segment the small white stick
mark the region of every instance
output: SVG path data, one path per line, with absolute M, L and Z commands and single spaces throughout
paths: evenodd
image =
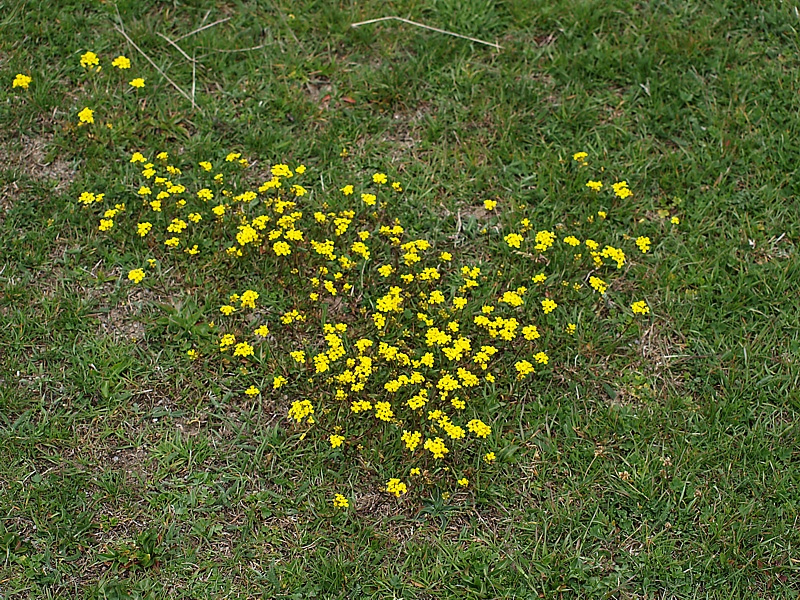
M 226 17 L 228 18 L 221 19 L 198 28 L 186 34 L 175 39 L 176 42 L 200 32 L 204 30 L 217 25 L 225 22 L 231 19 L 233 17 Z
M 478 43 L 493 47 L 501 51 L 502 47 L 498 44 L 490 42 L 448 31 L 413 21 L 397 16 L 388 16 L 350 24 L 353 28 L 382 21 L 395 20 L 408 24 L 440 33 L 456 37 Z
M 193 50 L 192 71 L 192 91 L 191 89 L 192 100 L 193 104 L 195 102 L 196 80 L 196 60 L 193 58 L 196 57 L 196 50 L 197 49 Z
M 210 51 L 220 53 L 229 53 L 246 52 L 261 49 L 267 46 L 274 44 L 276 42 L 269 42 L 271 43 L 266 43 L 255 46 L 254 47 L 237 49 L 213 49 Z
M 184 50 L 168 37 L 164 35 L 159 32 L 156 32 L 157 35 L 161 37 L 171 45 L 177 49 L 187 60 L 194 63 L 194 59 L 187 54 Z

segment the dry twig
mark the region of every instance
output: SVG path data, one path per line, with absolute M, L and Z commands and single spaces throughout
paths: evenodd
M 397 16 L 388 16 L 350 24 L 353 28 L 382 21 L 395 20 L 408 24 L 440 33 L 467 40 L 496 48 L 497 50 L 501 50 L 503 48 L 499 44 L 490 42 L 448 31 L 427 25 Z
M 143 50 L 142 51 L 125 32 L 124 30 L 115 25 L 114 27 L 139 53 L 143 55 L 148 62 L 177 90 L 188 100 L 191 102 L 194 108 L 198 108 L 191 96 L 188 94 L 158 67 Z
M 173 41 L 169 38 L 160 32 L 156 32 L 157 35 L 161 37 L 171 45 L 177 49 L 188 61 L 194 63 L 194 59 L 187 54 L 184 50 Z
M 211 52 L 222 53 L 229 53 L 246 52 L 261 49 L 267 46 L 274 44 L 276 42 L 269 42 L 271 43 L 266 43 L 255 46 L 254 47 L 237 49 L 211 49 Z
M 198 108 L 193 98 L 179 86 L 160 68 L 154 62 L 127 34 L 124 29 L 124 25 L 118 11 L 117 12 L 117 17 L 119 21 L 119 26 L 114 25 L 115 30 L 123 36 L 163 77 L 188 100 L 191 102 L 192 106 L 196 109 Z
M 193 102 L 195 101 L 196 81 L 196 62 L 195 58 L 193 58 L 192 63 L 192 86 L 191 93 Z M 193 50 L 193 56 L 196 57 L 196 50 Z
M 233 17 L 227 17 L 200 27 L 184 35 L 179 37 L 174 41 L 176 42 L 191 36 L 204 30 L 225 22 L 231 19 Z

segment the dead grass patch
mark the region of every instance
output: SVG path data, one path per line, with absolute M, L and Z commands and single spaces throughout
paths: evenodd
M 16 140 L 17 144 L 8 141 L 0 142 L 0 161 L 10 169 L 30 178 L 52 185 L 55 192 L 60 192 L 66 189 L 74 179 L 76 172 L 74 165 L 60 158 L 49 159 L 47 150 L 53 138 L 53 134 L 42 134 L 34 136 L 23 135 Z M 0 195 L 4 192 L 0 191 Z

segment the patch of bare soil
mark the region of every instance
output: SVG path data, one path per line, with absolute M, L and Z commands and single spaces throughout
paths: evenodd
M 126 307 L 112 308 L 108 312 L 96 314 L 100 323 L 98 331 L 110 337 L 115 341 L 126 340 L 131 342 L 135 342 L 143 338 L 145 331 L 145 326 L 134 318 L 131 311 Z
M 66 188 L 74 178 L 76 171 L 73 165 L 66 161 L 59 158 L 47 160 L 47 149 L 52 140 L 52 134 L 43 134 L 34 137 L 23 135 L 19 140 L 19 148 L 14 148 L 8 143 L 0 143 L 0 160 L 13 170 L 17 170 L 30 177 L 41 181 L 52 182 L 56 191 L 60 191 Z
M 116 278 L 108 278 L 93 285 L 86 283 L 72 283 L 69 287 L 70 292 L 79 297 L 97 302 L 97 306 L 91 311 L 91 316 L 99 319 L 97 334 L 109 337 L 115 342 L 125 341 L 132 342 L 142 342 L 146 328 L 144 322 L 147 312 L 159 303 L 172 303 L 173 299 L 166 295 L 162 295 L 151 289 L 140 286 L 133 286 L 127 289 L 127 296 L 112 304 L 109 300 L 118 285 Z M 124 276 L 120 267 L 113 267 L 108 274 L 118 277 Z M 51 295 L 55 292 L 45 285 L 43 291 L 44 295 Z M 98 262 L 89 273 L 93 276 L 102 263 Z
M 47 148 L 52 140 L 52 134 L 43 134 L 36 136 L 30 136 L 24 135 L 14 143 L 6 141 L 0 141 L 0 162 L 12 171 L 52 186 L 54 191 L 59 192 L 66 190 L 75 177 L 76 170 L 72 164 L 64 160 L 57 158 L 47 161 Z M 16 179 L 0 187 L 0 210 L 4 211 L 9 209 L 19 190 Z
M 410 157 L 416 157 L 417 148 L 421 140 L 420 133 L 422 126 L 421 121 L 433 112 L 433 107 L 430 103 L 422 102 L 412 111 L 397 112 L 393 116 L 392 124 L 384 135 L 382 140 L 391 144 L 390 157 L 392 163 L 400 162 L 402 158 L 407 161 Z

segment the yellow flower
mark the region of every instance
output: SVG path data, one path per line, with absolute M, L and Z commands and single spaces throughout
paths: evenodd
M 389 402 L 377 402 L 375 405 L 375 416 L 380 420 L 388 422 L 394 418 L 394 414 L 392 410 L 391 406 Z
M 349 500 L 340 494 L 336 494 L 332 502 L 333 502 L 334 507 L 339 508 L 349 508 Z
M 557 308 L 557 303 L 549 299 L 547 299 L 542 301 L 542 307 L 545 314 L 547 314 L 551 312 Z
M 252 290 L 246 290 L 242 295 L 240 299 L 241 305 L 243 307 L 255 308 L 255 301 L 259 298 L 259 294 Z
M 251 385 L 245 392 L 246 395 L 251 396 L 255 396 L 260 394 L 260 390 L 254 386 Z
M 19 88 L 27 89 L 32 80 L 32 78 L 23 74 L 17 74 L 14 79 L 12 83 L 12 88 L 21 87 Z
M 286 164 L 277 164 L 271 167 L 271 172 L 273 176 L 278 177 L 284 177 L 289 178 L 293 176 L 292 172 Z
M 379 184 L 384 184 L 388 182 L 387 176 L 383 173 L 375 173 L 372 177 L 373 182 Z
M 612 187 L 615 193 L 619 198 L 624 199 L 632 195 L 632 193 L 629 188 L 626 181 L 622 181 L 613 184 Z
M 277 241 L 273 246 L 273 250 L 275 254 L 279 256 L 286 255 L 291 255 L 291 248 L 287 242 L 281 241 Z
M 138 284 L 143 280 L 145 276 L 145 272 L 141 269 L 137 268 L 130 271 L 128 275 L 128 279 Z
M 504 239 L 510 247 L 515 248 L 520 248 L 523 237 L 516 233 L 512 233 L 505 236 Z
M 248 342 L 242 342 L 237 344 L 234 350 L 234 356 L 239 356 L 243 357 L 252 356 L 254 353 L 254 349 Z
M 407 485 L 396 478 L 391 478 L 393 479 L 388 480 L 386 486 L 386 491 L 393 494 L 398 498 L 403 494 L 407 493 Z
M 523 360 L 515 363 L 515 368 L 518 374 L 518 378 L 522 378 L 529 374 L 535 373 L 533 366 L 528 360 Z
M 94 115 L 93 117 L 94 111 L 86 106 L 85 108 L 81 110 L 78 114 L 79 119 L 81 123 L 86 123 L 90 124 L 94 123 Z
M 584 152 L 578 152 L 574 154 L 573 155 L 573 160 L 578 162 L 585 163 L 588 156 L 588 153 Z
M 340 189 L 340 190 L 345 196 L 352 195 L 354 192 L 354 187 L 351 185 L 347 185 Z
M 329 436 L 329 440 L 332 448 L 336 448 L 341 447 L 345 439 L 344 437 L 340 435 L 333 434 Z
M 631 307 L 634 314 L 639 314 L 643 315 L 647 314 L 651 311 L 645 301 L 636 301 Z
M 522 332 L 525 339 L 531 341 L 539 338 L 540 334 L 537 327 L 534 325 L 530 325 L 522 328 Z
M 135 78 L 129 82 L 130 85 L 135 88 L 142 88 L 145 86 L 145 82 L 143 78 Z
M 589 279 L 589 283 L 592 288 L 602 295 L 605 294 L 608 286 L 606 282 L 595 276 L 591 276 Z
M 497 201 L 488 199 L 484 201 L 484 208 L 487 210 L 493 210 L 495 209 L 497 205 Z
M 111 64 L 119 69 L 129 69 L 131 66 L 131 62 L 126 56 L 120 55 L 113 60 Z
M 545 230 L 537 232 L 535 238 L 536 242 L 535 249 L 543 252 L 552 246 L 555 240 L 555 233 Z
M 301 422 L 304 417 L 309 417 L 308 422 L 312 422 L 314 412 L 314 408 L 309 400 L 304 400 L 300 401 L 294 401 L 288 413 L 288 417 L 295 419 L 298 423 Z
M 423 447 L 434 455 L 434 458 L 443 458 L 445 453 L 449 453 L 449 449 L 447 449 L 442 438 L 437 437 L 433 440 L 429 439 L 425 441 Z
M 181 219 L 175 218 L 177 219 L 173 219 L 167 229 L 167 232 L 172 233 L 181 233 L 188 226 L 186 222 Z
M 488 452 L 484 457 L 484 461 L 488 463 L 492 463 L 496 460 L 496 456 L 494 452 Z
M 603 185 L 601 181 L 593 181 L 591 180 L 587 182 L 586 187 L 588 187 L 593 190 L 593 191 L 598 192 L 602 189 Z
M 485 438 L 491 433 L 491 428 L 480 420 L 478 419 L 473 419 L 467 424 L 467 428 L 478 437 Z
M 468 486 L 469 482 L 470 481 L 466 478 L 462 478 L 458 480 L 458 485 L 464 487 Z
M 404 430 L 401 439 L 405 444 L 407 449 L 413 452 L 420 443 L 421 443 L 422 435 L 419 431 L 409 432 L 411 431 Z
M 81 66 L 90 70 L 99 65 L 99 59 L 97 55 L 92 51 L 88 51 L 80 57 L 80 62 Z

